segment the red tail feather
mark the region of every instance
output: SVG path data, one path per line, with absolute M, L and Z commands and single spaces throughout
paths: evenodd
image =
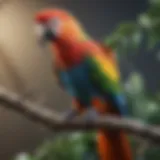
M 100 159 L 101 160 L 132 160 L 132 157 L 129 142 L 127 138 L 127 137 L 123 131 L 99 131 L 98 136 L 98 148 Z
M 132 157 L 130 145 L 126 135 L 124 131 L 120 130 L 109 131 L 103 129 L 98 132 L 98 148 L 100 159 L 101 160 L 132 160 Z M 94 98 L 93 101 L 93 107 L 94 105 L 98 113 L 102 115 L 106 114 L 118 114 L 117 112 L 113 110 L 113 107 L 112 107 L 104 102 L 104 103 L 98 98 Z

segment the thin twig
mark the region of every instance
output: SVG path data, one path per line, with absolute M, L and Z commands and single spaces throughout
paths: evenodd
M 139 121 L 125 118 L 119 118 L 111 116 L 101 117 L 95 120 L 91 121 L 79 120 L 69 121 L 65 121 L 63 120 L 63 116 L 56 112 L 51 110 L 47 109 L 47 107 L 38 105 L 27 100 L 21 99 L 21 97 L 1 87 L 0 88 L 0 104 L 2 104 L 6 107 L 11 109 L 24 115 L 28 118 L 30 118 L 35 121 L 39 122 L 52 129 L 57 131 L 74 130 L 85 130 L 85 131 L 89 130 L 93 130 L 102 128 L 111 129 L 123 129 L 130 133 L 140 137 L 145 138 L 159 145 L 160 145 L 160 128 L 150 125 L 145 124 Z

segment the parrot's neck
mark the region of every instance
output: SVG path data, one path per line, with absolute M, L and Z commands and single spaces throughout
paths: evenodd
M 84 48 L 86 47 L 84 47 L 85 45 L 84 44 L 88 41 L 90 41 L 86 38 L 82 39 L 78 39 L 68 38 L 67 39 L 63 38 L 64 39 L 58 39 L 54 44 L 55 49 L 56 47 L 56 56 L 55 56 L 58 61 L 61 61 L 65 67 L 65 68 L 69 68 L 79 64 L 82 62 L 85 55 Z

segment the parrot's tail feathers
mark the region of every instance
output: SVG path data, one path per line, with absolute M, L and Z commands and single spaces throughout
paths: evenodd
M 126 135 L 123 131 L 105 131 L 105 132 L 101 130 L 98 134 L 98 148 L 99 152 L 100 160 L 132 160 L 132 157 L 130 145 Z

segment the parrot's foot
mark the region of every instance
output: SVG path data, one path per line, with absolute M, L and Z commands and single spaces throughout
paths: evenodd
M 93 121 L 97 119 L 98 117 L 99 119 L 99 115 L 96 111 L 96 109 L 95 111 L 92 107 L 92 109 L 88 109 L 84 115 L 83 114 L 83 119 L 86 121 Z
M 75 118 L 77 118 L 75 117 L 79 114 L 78 113 L 76 110 L 72 109 L 70 109 L 70 110 L 64 113 L 64 119 L 62 120 L 71 120 Z

